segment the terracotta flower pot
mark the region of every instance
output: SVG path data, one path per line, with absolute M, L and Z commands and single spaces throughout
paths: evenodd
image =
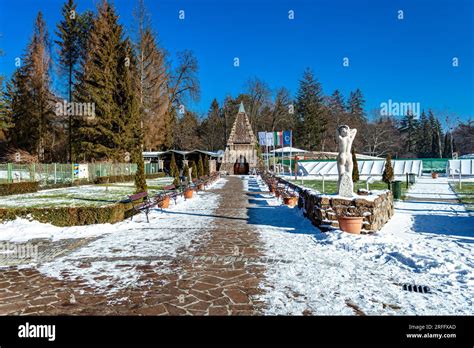
M 360 234 L 362 226 L 363 217 L 338 217 L 339 226 L 342 231 L 349 233 L 356 234 Z
M 431 175 L 433 179 L 437 179 L 438 177 L 438 173 L 436 172 L 432 172 Z
M 184 195 L 185 199 L 191 199 L 193 195 L 193 190 L 191 189 L 187 189 L 184 191 Z
M 163 200 L 160 202 L 159 207 L 163 209 L 165 209 L 169 208 L 170 201 L 170 197 L 169 196 L 165 196 Z
M 293 197 L 295 196 L 291 197 L 285 197 L 284 200 L 284 204 L 290 206 L 288 207 L 293 207 L 297 205 L 297 197 Z

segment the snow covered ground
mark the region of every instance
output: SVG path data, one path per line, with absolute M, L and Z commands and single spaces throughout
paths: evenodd
M 115 183 L 107 186 L 103 185 L 83 185 L 71 187 L 43 190 L 33 193 L 22 194 L 0 197 L 0 207 L 38 207 L 61 206 L 104 206 L 116 203 L 134 192 L 134 182 L 128 183 Z M 170 184 L 174 178 L 160 178 L 158 179 L 148 179 L 147 183 L 152 189 L 148 190 L 152 193 L 157 192 L 153 187 L 159 187 Z
M 409 190 L 406 195 L 408 200 L 411 198 L 427 200 L 429 199 L 438 200 L 456 200 L 457 198 L 456 194 L 452 191 L 448 183 L 453 181 L 445 177 L 439 177 L 436 179 L 431 178 L 431 176 L 423 176 L 418 178 L 417 177 L 416 185 Z
M 473 221 L 461 205 L 436 202 L 397 202 L 395 216 L 377 233 L 370 236 L 349 234 L 339 231 L 322 233 L 301 215 L 301 211 L 283 206 L 271 195 L 261 195 L 256 206 L 249 211 L 250 222 L 257 227 L 266 246 L 267 258 L 288 261 L 267 264 L 266 279 L 262 286 L 267 292 L 261 297 L 267 304 L 267 314 L 292 314 L 301 315 L 306 309 L 317 315 L 354 315 L 354 306 L 369 315 L 399 314 L 412 315 L 474 314 L 473 304 L 474 292 L 474 234 Z M 401 284 L 429 285 L 432 294 L 422 294 L 403 291 Z M 261 179 L 249 178 L 247 185 L 250 190 L 266 189 Z M 411 193 L 416 195 L 425 190 L 425 185 L 421 182 L 412 187 Z
M 37 238 L 48 238 L 55 240 L 66 238 L 101 237 L 87 245 L 63 257 L 58 258 L 53 261 L 39 265 L 39 270 L 47 275 L 63 279 L 66 271 L 68 279 L 83 278 L 92 286 L 102 291 L 109 292 L 114 292 L 133 284 L 138 285 L 138 278 L 142 275 L 135 269 L 138 265 L 154 263 L 166 263 L 166 260 L 176 256 L 176 251 L 180 248 L 190 246 L 192 240 L 201 236 L 205 231 L 204 227 L 212 224 L 212 213 L 218 205 L 219 196 L 211 192 L 200 192 L 189 200 L 179 198 L 176 205 L 171 201 L 170 208 L 161 212 L 158 208 L 153 210 L 149 215 L 150 222 L 146 223 L 146 217 L 142 214 L 133 217 L 133 221 L 129 220 L 114 224 L 106 224 L 86 226 L 62 227 L 57 227 L 47 224 L 19 219 L 1 225 L 0 240 L 15 242 L 25 241 Z M 225 184 L 226 179 L 221 179 L 212 186 L 216 188 Z M 84 263 L 89 264 L 85 268 Z

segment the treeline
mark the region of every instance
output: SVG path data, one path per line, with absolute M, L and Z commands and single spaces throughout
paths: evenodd
M 448 158 L 457 150 L 460 154 L 474 153 L 474 122 L 469 121 L 455 125 L 447 132 L 443 131 L 440 120 L 432 110 L 423 111 L 419 117 L 410 112 L 402 117 L 381 116 L 380 110 L 373 110 L 368 116 L 364 108 L 365 101 L 362 91 L 358 89 L 350 93 L 346 99 L 338 89 L 329 95 L 325 95 L 320 82 L 318 82 L 311 70 L 307 69 L 302 75 L 295 98 L 284 88 L 273 90 L 264 82 L 256 78 L 251 80 L 247 84 L 245 93 L 241 94 L 236 98 L 227 97 L 220 107 L 217 100 L 213 101 L 207 115 L 200 121 L 196 114 L 188 113 L 179 119 L 176 133 L 181 141 L 174 143 L 178 148 L 189 149 L 202 147 L 212 150 L 224 149 L 239 103 L 243 101 L 255 134 L 259 131 L 275 131 L 293 129 L 294 145 L 308 150 L 332 152 L 338 151 L 334 132 L 338 125 L 345 124 L 360 131 L 353 144 L 358 153 L 374 156 L 385 156 L 390 153 L 396 158 L 418 157 L 423 158 Z
M 362 90 L 356 89 L 345 98 L 338 89 L 328 95 L 323 92 L 322 86 L 309 68 L 303 71 L 295 97 L 284 87 L 273 89 L 257 77 L 249 80 L 242 95 L 213 101 L 206 115 L 199 115 L 185 106 L 199 99 L 198 62 L 190 51 L 182 51 L 172 58 L 159 43 L 157 33 L 153 31 L 148 13 L 142 0 L 138 0 L 134 16 L 133 37 L 127 37 L 114 8 L 107 0 L 99 2 L 96 13 L 89 11 L 78 13 L 75 0 L 67 0 L 62 9 L 62 19 L 55 28 L 58 39 L 52 44 L 41 12 L 36 18 L 32 38 L 21 59 L 21 63 L 3 89 L 0 100 L 0 157 L 4 158 L 19 150 L 42 162 L 123 161 L 137 161 L 141 150 L 160 150 L 172 148 L 186 150 L 198 148 L 210 150 L 224 149 L 237 112 L 239 103 L 243 101 L 254 131 L 268 131 L 293 130 L 294 146 L 315 151 L 336 152 L 335 128 L 342 123 L 360 129 L 354 145 L 358 153 L 385 157 L 389 152 L 395 157 L 450 157 L 452 152 L 474 153 L 474 125 L 470 121 L 453 126 L 446 132 L 441 127 L 440 116 L 429 110 L 416 117 L 409 113 L 402 118 L 380 117 L 380 110 L 367 114 Z M 64 85 L 60 92 L 52 90 L 52 78 L 57 76 Z
M 83 161 L 104 160 L 121 162 L 138 155 L 142 148 L 164 149 L 172 147 L 174 126 L 178 108 L 190 99 L 196 100 L 199 95 L 199 84 L 196 76 L 198 69 L 197 61 L 190 51 L 179 52 L 174 62 L 158 43 L 157 35 L 153 31 L 143 0 L 139 0 L 135 13 L 135 38 L 127 37 L 112 4 L 105 0 L 99 3 L 96 14 L 90 11 L 79 13 L 74 0 L 67 0 L 62 9 L 62 19 L 56 28 L 58 40 L 52 45 L 41 11 L 37 16 L 32 37 L 21 60 L 21 64 L 7 83 L 1 99 L 0 127 L 4 145 L 3 152 L 24 150 L 42 162 Z M 52 90 L 52 73 L 57 72 L 65 87 L 62 93 Z M 55 47 L 58 57 L 57 61 L 53 61 L 50 47 Z

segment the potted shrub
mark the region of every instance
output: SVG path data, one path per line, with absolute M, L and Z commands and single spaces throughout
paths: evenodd
M 349 233 L 356 234 L 360 234 L 362 227 L 363 217 L 344 215 L 342 216 L 338 216 L 338 218 L 339 228 L 343 231 Z
M 184 195 L 185 199 L 191 199 L 193 195 L 193 189 L 189 187 L 187 187 L 184 192 Z
M 285 197 L 284 198 L 284 204 L 292 208 L 296 206 L 298 201 L 297 196 L 287 196 Z
M 170 196 L 166 195 L 161 201 L 159 204 L 159 207 L 163 209 L 165 209 L 169 208 L 170 200 Z
M 433 179 L 437 179 L 438 177 L 438 173 L 434 171 L 430 173 L 432 174 L 431 175 Z

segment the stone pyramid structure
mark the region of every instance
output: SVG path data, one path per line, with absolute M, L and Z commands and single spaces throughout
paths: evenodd
M 253 132 L 247 115 L 243 103 L 240 103 L 239 110 L 230 133 L 223 158 L 223 162 L 220 169 L 227 172 L 230 174 L 248 174 L 250 170 L 251 170 L 257 166 L 257 152 L 256 150 L 257 140 Z

